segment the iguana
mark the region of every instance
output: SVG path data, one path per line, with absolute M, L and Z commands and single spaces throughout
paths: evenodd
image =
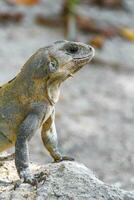
M 94 50 L 91 46 L 78 42 L 73 42 L 62 40 L 64 41 L 58 41 L 49 46 L 39 49 L 36 53 L 32 55 L 24 65 L 21 70 L 19 74 L 13 79 L 7 83 L 3 85 L 0 89 L 0 152 L 1 152 L 15 145 L 15 163 L 20 179 L 27 183 L 34 185 L 36 181 L 34 176 L 30 172 L 29 165 L 29 161 L 28 142 L 33 135 L 37 130 L 41 129 L 41 135 L 44 145 L 51 155 L 56 162 L 64 160 L 72 160 L 72 158 L 63 155 L 59 152 L 58 147 L 58 143 L 56 130 L 55 125 L 55 111 L 54 107 L 59 98 L 60 91 L 60 87 L 61 83 L 71 76 L 76 72 L 81 69 L 82 66 L 86 64 L 91 60 L 94 55 Z

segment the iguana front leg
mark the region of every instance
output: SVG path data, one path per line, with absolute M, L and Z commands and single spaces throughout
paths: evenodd
M 46 107 L 42 105 L 36 105 L 32 111 L 25 119 L 20 126 L 18 136 L 17 134 L 17 138 L 15 148 L 15 164 L 19 175 L 22 181 L 25 182 L 35 185 L 36 183 L 36 182 L 35 178 L 31 175 L 29 167 L 29 156 L 28 145 L 28 141 L 32 136 L 38 129 L 44 116 L 46 115 Z
M 55 162 L 59 162 L 64 160 L 68 160 L 73 161 L 74 159 L 70 157 L 66 156 L 63 156 L 60 152 L 58 148 L 58 143 L 57 134 L 54 121 L 55 117 L 55 111 L 53 111 L 53 112 L 46 122 L 43 124 L 42 131 L 41 133 L 43 142 L 46 148 L 49 152 L 50 154 L 53 158 Z

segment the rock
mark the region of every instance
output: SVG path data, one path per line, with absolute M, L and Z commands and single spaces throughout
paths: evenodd
M 118 187 L 108 185 L 96 178 L 92 171 L 91 171 L 82 164 L 74 162 L 69 162 L 51 163 L 45 166 L 40 166 L 31 164 L 31 168 L 33 173 L 38 175 L 42 172 L 47 175 L 42 182 L 36 187 L 30 186 L 32 185 L 22 183 L 18 188 L 14 189 L 14 183 L 18 178 L 15 167 L 13 161 L 7 161 L 2 163 L 0 168 L 1 172 L 0 189 L 0 199 L 3 200 L 35 200 L 33 199 L 40 200 L 134 200 L 134 191 L 131 192 L 119 189 Z

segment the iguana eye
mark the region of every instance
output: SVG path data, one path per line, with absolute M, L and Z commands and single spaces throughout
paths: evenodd
M 67 53 L 72 54 L 73 54 L 77 53 L 79 49 L 77 45 L 73 44 L 68 44 L 68 46 L 67 44 L 65 48 L 67 52 Z

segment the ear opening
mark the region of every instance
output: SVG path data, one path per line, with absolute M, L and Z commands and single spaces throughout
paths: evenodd
M 51 57 L 51 60 L 48 65 L 48 73 L 53 73 L 57 71 L 58 67 L 58 61 L 53 57 Z

